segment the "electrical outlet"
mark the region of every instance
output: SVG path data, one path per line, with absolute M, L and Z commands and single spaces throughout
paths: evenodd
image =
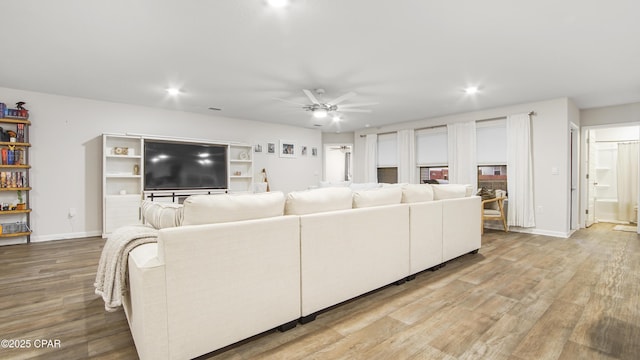
M 69 218 L 72 218 L 76 216 L 77 214 L 76 208 L 69 208 L 68 215 Z

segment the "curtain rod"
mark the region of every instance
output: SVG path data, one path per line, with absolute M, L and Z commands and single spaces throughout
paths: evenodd
M 486 119 L 476 120 L 476 122 L 484 122 L 489 121 L 506 119 L 508 117 L 506 116 L 499 116 L 501 117 L 488 118 Z M 444 124 L 442 125 L 438 125 L 414 129 L 415 131 L 422 130 L 432 129 L 441 127 L 445 127 L 448 125 Z M 534 111 L 530 111 L 526 114 L 529 116 L 535 116 L 538 114 Z M 397 131 L 390 131 L 392 132 L 379 133 L 376 135 L 381 135 L 388 134 L 396 132 Z M 366 137 L 366 134 L 361 134 L 360 137 Z
M 490 118 L 486 119 L 476 120 L 476 122 L 484 122 L 489 121 L 506 119 L 508 117 L 506 116 L 502 116 L 498 117 Z M 536 111 L 531 111 L 526 114 L 529 116 L 533 116 L 538 115 L 534 112 Z

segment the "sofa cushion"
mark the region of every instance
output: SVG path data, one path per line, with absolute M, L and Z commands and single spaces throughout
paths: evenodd
M 372 182 L 368 183 L 353 183 L 348 186 L 352 189 L 350 190 L 356 191 L 372 189 L 379 188 L 383 185 L 378 183 Z
M 434 194 L 434 200 L 438 200 L 467 197 L 471 196 L 473 189 L 471 185 L 459 184 L 441 184 L 439 185 L 432 185 L 433 190 Z
M 181 226 L 183 219 L 183 205 L 180 204 L 156 202 L 148 200 L 144 200 L 141 205 L 142 216 L 148 224 L 157 229 Z
M 291 192 L 287 196 L 285 207 L 285 214 L 290 215 L 300 215 L 323 212 L 338 210 L 352 209 L 352 192 L 350 188 L 342 187 L 330 187 L 308 190 Z
M 330 187 L 348 187 L 351 185 L 351 181 L 332 182 L 326 181 L 320 181 L 319 186 L 319 187 L 323 188 Z
M 191 225 L 221 223 L 245 220 L 282 216 L 284 209 L 284 194 L 281 192 L 265 192 L 267 193 L 247 194 L 228 194 L 206 195 L 194 195 L 187 198 L 184 202 L 184 214 L 183 225 Z
M 402 190 L 402 203 L 410 203 L 432 201 L 434 200 L 434 195 L 433 190 L 430 184 L 406 184 Z
M 390 186 L 369 190 L 355 191 L 353 194 L 353 208 L 360 208 L 378 206 L 396 204 L 401 203 L 402 195 L 402 187 L 396 187 Z

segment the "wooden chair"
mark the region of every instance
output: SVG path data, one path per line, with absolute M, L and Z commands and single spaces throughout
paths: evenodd
M 508 232 L 508 227 L 506 221 L 506 217 L 504 211 L 504 202 L 506 193 L 502 190 L 496 190 L 496 197 L 491 199 L 483 200 L 482 203 L 482 214 L 481 229 L 481 233 L 483 233 L 485 220 L 501 220 L 504 228 L 504 232 Z

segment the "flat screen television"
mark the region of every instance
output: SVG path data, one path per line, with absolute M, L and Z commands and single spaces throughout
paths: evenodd
M 228 179 L 227 146 L 211 144 L 178 142 L 155 140 L 144 140 L 144 185 L 145 191 L 160 190 L 215 189 L 226 189 Z

